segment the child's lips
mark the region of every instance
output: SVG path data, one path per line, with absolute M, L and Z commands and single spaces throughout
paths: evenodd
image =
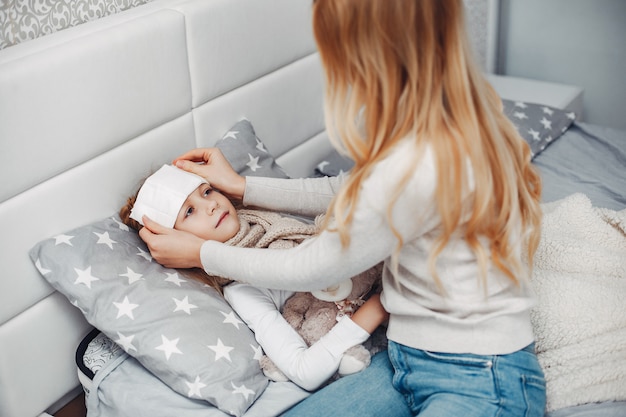
M 229 214 L 229 213 L 230 212 L 226 211 L 221 214 L 217 223 L 215 227 L 216 228 L 218 228 L 222 222 Z

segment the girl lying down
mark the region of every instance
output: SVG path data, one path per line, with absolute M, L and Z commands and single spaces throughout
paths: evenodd
M 316 227 L 273 212 L 254 210 L 236 209 L 228 198 L 214 189 L 201 177 L 187 172 L 170 165 L 165 165 L 144 181 L 136 196 L 129 198 L 126 205 L 120 210 L 120 216 L 126 224 L 138 230 L 143 226 L 143 215 L 164 226 L 191 233 L 206 240 L 212 240 L 240 247 L 260 247 L 285 248 L 297 245 L 316 233 Z M 256 339 L 266 354 L 289 379 L 306 390 L 316 389 L 338 371 L 343 375 L 361 371 L 366 364 L 341 363 L 344 352 L 351 347 L 364 342 L 376 328 L 389 317 L 381 305 L 378 294 L 371 296 L 351 317 L 345 316 L 325 335 L 310 347 L 280 314 L 285 301 L 295 292 L 261 288 L 208 275 L 201 269 L 187 271 L 190 277 L 206 283 L 221 292 L 236 312 L 255 334 Z

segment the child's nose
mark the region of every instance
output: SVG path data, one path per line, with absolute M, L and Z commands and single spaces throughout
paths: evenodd
M 208 213 L 211 214 L 218 208 L 218 205 L 216 201 L 214 200 L 208 199 L 210 200 L 207 200 L 206 208 Z

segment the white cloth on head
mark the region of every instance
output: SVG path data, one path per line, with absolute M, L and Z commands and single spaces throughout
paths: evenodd
M 143 225 L 142 218 L 144 215 L 163 226 L 172 228 L 176 221 L 179 212 L 183 204 L 189 195 L 199 186 L 207 181 L 199 176 L 185 171 L 170 165 L 163 165 L 160 169 L 146 179 L 138 194 L 135 202 L 131 211 L 130 217 Z

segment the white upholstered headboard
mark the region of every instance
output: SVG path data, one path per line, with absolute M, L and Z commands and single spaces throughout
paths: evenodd
M 309 161 L 319 160 L 330 147 L 323 133 L 322 76 L 310 28 L 310 0 L 202 0 L 170 1 L 156 0 L 140 7 L 4 49 L 0 53 L 0 228 L 2 235 L 0 258 L 0 412 L 1 417 L 31 417 L 56 408 L 79 391 L 74 362 L 74 349 L 89 329 L 80 312 L 43 280 L 28 257 L 28 251 L 36 242 L 115 213 L 144 176 L 161 164 L 194 147 L 211 145 L 239 119 L 247 116 L 266 145 L 291 175 L 296 176 L 313 171 L 301 158 L 305 154 Z

